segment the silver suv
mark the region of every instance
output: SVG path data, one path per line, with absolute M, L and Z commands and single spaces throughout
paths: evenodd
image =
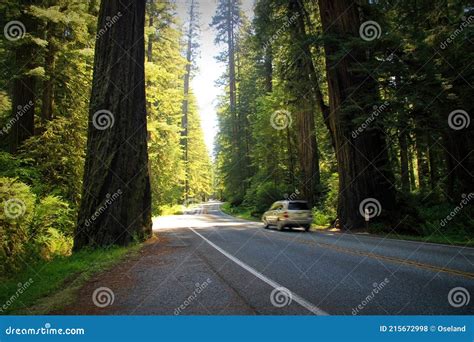
M 263 214 L 262 219 L 265 229 L 272 225 L 276 226 L 279 231 L 286 227 L 302 227 L 307 231 L 310 229 L 312 221 L 312 213 L 307 202 L 295 200 L 296 201 L 278 201 L 273 204 L 268 211 Z

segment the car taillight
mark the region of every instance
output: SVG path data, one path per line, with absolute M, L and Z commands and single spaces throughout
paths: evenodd
M 284 212 L 283 215 L 284 218 L 288 218 L 289 217 L 288 212 Z

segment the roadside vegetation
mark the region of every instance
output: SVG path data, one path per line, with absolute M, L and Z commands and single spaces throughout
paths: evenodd
M 19 271 L 7 277 L 3 276 L 0 279 L 2 286 L 0 293 L 0 314 L 46 314 L 51 311 L 60 309 L 73 301 L 76 297 L 77 292 L 84 283 L 94 275 L 106 270 L 121 261 L 132 256 L 141 248 L 141 244 L 136 244 L 126 247 L 113 247 L 105 249 L 83 250 L 70 256 L 56 256 L 53 260 L 30 262 Z
M 4 35 L 0 41 L 0 204 L 0 273 L 2 277 L 2 296 L 36 269 L 34 280 L 41 284 L 45 270 L 50 272 L 51 284 L 45 283 L 29 294 L 33 301 L 60 287 L 68 277 L 77 277 L 95 258 L 118 259 L 126 249 L 108 249 L 114 245 L 127 246 L 147 239 L 152 233 L 152 215 L 177 214 L 186 206 L 213 196 L 229 203 L 223 210 L 247 219 L 259 218 L 273 201 L 288 198 L 308 199 L 314 211 L 315 225 L 357 232 L 365 227 L 363 202 L 371 200 L 369 232 L 432 239 L 449 239 L 470 243 L 474 235 L 473 126 L 470 121 L 474 111 L 472 96 L 474 50 L 465 42 L 473 39 L 473 8 L 460 0 L 359 2 L 344 0 L 256 0 L 253 19 L 247 18 L 239 0 L 219 0 L 211 26 L 223 51 L 217 58 L 227 68 L 219 82 L 223 91 L 218 103 L 218 135 L 216 139 L 214 168 L 208 153 L 192 87 L 198 44 L 199 10 L 197 1 L 190 1 L 188 22 L 178 22 L 175 1 L 39 0 L 35 1 L 5 0 L 0 7 Z M 361 28 L 369 22 L 369 31 L 377 34 L 372 38 Z M 456 31 L 455 39 L 446 40 Z
M 474 240 L 473 174 L 474 167 L 472 115 L 474 108 L 469 100 L 472 89 L 465 80 L 474 80 L 472 69 L 464 67 L 474 56 L 466 43 L 474 34 L 473 26 L 465 26 L 474 16 L 473 8 L 458 0 L 405 2 L 394 3 L 389 1 L 354 2 L 345 0 L 289 1 L 260 0 L 256 2 L 254 17 L 250 20 L 237 1 L 222 2 L 214 18 L 220 36 L 235 38 L 218 40 L 225 52 L 223 60 L 227 68 L 222 77 L 227 86 L 219 105 L 219 131 L 216 144 L 216 191 L 228 204 L 222 210 L 246 218 L 259 217 L 276 200 L 305 199 L 313 206 L 314 226 L 321 228 L 335 227 L 348 231 L 368 231 L 375 234 L 405 237 L 412 239 L 467 244 Z M 225 14 L 228 10 L 235 16 L 230 26 Z M 369 209 L 370 223 L 366 229 L 365 209 Z M 446 46 L 446 40 L 454 31 L 457 37 Z M 363 29 L 367 26 L 374 36 L 368 37 Z
M 0 205 L 0 273 L 4 281 L 11 278 L 12 283 L 32 265 L 44 265 L 48 262 L 64 266 L 69 259 L 74 266 L 86 253 L 71 257 L 82 196 L 99 188 L 84 189 L 84 168 L 87 151 L 88 122 L 91 109 L 90 96 L 92 89 L 95 46 L 105 35 L 98 21 L 101 1 L 61 0 L 26 2 L 7 0 L 0 5 L 3 26 L 8 22 L 20 21 L 28 28 L 24 33 L 19 26 L 20 38 L 5 36 L 0 41 L 0 63 L 5 71 L 0 77 Z M 192 72 L 186 67 L 195 60 L 195 52 L 189 62 L 185 57 L 187 25 L 178 21 L 175 14 L 176 6 L 168 1 L 147 1 L 145 31 L 146 61 L 144 65 L 146 80 L 146 106 L 148 122 L 148 154 L 151 189 L 151 215 L 179 213 L 186 198 L 199 201 L 208 198 L 211 192 L 212 178 L 211 162 L 205 145 L 195 98 L 189 86 L 185 95 L 184 74 Z M 112 213 L 112 206 L 105 207 L 104 202 L 111 197 L 115 199 L 119 189 L 115 188 L 105 192 L 107 197 L 94 210 L 99 210 L 101 219 Z M 182 106 L 185 98 L 187 102 L 187 134 L 183 136 Z M 84 218 L 88 225 L 94 225 L 95 212 Z M 117 12 L 107 18 L 115 22 Z M 137 240 L 139 236 L 132 236 L 127 243 Z M 124 210 L 133 210 L 129 204 Z M 187 152 L 184 156 L 184 140 Z M 95 251 L 97 257 L 102 251 Z

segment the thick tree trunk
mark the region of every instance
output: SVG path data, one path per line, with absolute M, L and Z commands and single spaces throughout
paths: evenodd
M 447 193 L 450 200 L 459 201 L 461 195 L 473 192 L 474 186 L 474 155 L 473 151 L 474 131 L 474 125 L 471 123 L 470 127 L 460 130 L 456 130 L 448 129 L 443 138 L 443 144 L 445 148 L 446 154 Z
M 302 176 L 302 192 L 305 199 L 313 206 L 316 201 L 317 188 L 320 182 L 319 154 L 315 131 L 315 121 L 314 114 L 315 110 L 314 97 L 314 83 L 311 76 L 314 72 L 311 56 L 311 52 L 305 28 L 304 15 L 304 10 L 298 0 L 290 0 L 288 4 L 289 17 L 296 18 L 290 27 L 290 34 L 295 45 L 292 49 L 292 68 L 289 78 L 290 90 L 294 99 L 296 109 L 297 107 L 296 119 L 299 159 Z
M 102 0 L 100 10 L 98 28 L 108 28 L 96 43 L 94 73 L 90 107 L 87 152 L 84 176 L 83 192 L 74 244 L 75 250 L 88 246 L 126 245 L 134 240 L 147 238 L 151 233 L 151 196 L 148 169 L 146 111 L 144 67 L 144 38 L 145 0 Z M 106 26 L 107 18 L 117 17 L 118 21 L 110 27 Z
M 12 117 L 14 120 L 14 124 L 10 134 L 10 151 L 15 154 L 24 141 L 34 135 L 35 131 L 35 125 L 36 85 L 36 78 L 25 73 L 35 67 L 35 46 L 31 43 L 20 41 L 15 50 L 15 58 L 18 70 L 18 74 L 13 81 L 12 94 Z M 19 20 L 24 23 L 26 27 L 33 32 L 36 30 L 36 22 L 31 16 L 24 12 L 20 16 Z M 20 2 L 23 9 L 35 3 L 31 0 L 21 0 Z
M 355 127 L 353 120 L 359 117 L 366 117 L 372 110 L 373 105 L 379 104 L 378 93 L 376 85 L 370 76 L 366 74 L 360 66 L 366 59 L 365 51 L 361 47 L 355 46 L 340 58 L 335 60 L 334 56 L 341 56 L 341 48 L 338 42 L 359 37 L 360 16 L 356 2 L 348 0 L 319 0 L 319 6 L 323 30 L 326 35 L 331 35 L 332 39 L 325 42 L 326 63 L 330 102 L 330 109 L 329 122 L 334 135 L 339 178 L 338 216 L 340 228 L 347 230 L 360 228 L 364 226 L 364 217 L 360 211 L 361 203 L 368 198 L 370 202 L 378 201 L 381 205 L 383 216 L 390 213 L 395 207 L 395 190 L 393 184 L 393 177 L 390 171 L 385 138 L 380 129 L 373 127 L 366 130 L 355 139 L 351 139 L 351 130 Z
M 15 154 L 24 141 L 34 135 L 35 125 L 34 121 L 35 103 L 36 99 L 35 92 L 36 81 L 34 77 L 30 76 L 21 76 L 13 81 L 12 117 L 16 120 L 11 132 L 11 152 Z

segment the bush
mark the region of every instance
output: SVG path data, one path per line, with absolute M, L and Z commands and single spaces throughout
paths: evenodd
M 72 239 L 75 223 L 75 211 L 71 209 L 68 203 L 55 196 L 47 196 L 36 203 L 36 197 L 31 191 L 29 186 L 14 178 L 0 177 L 0 202 L 3 206 L 0 211 L 0 273 L 7 274 L 19 270 L 25 262 L 37 259 L 49 260 L 57 255 L 69 255 L 72 248 Z
M 41 176 L 39 171 L 35 168 L 30 165 L 31 160 L 27 159 L 18 159 L 10 153 L 0 151 L 0 177 L 14 178 L 30 186 L 33 193 L 37 195 L 40 194 L 45 186 L 41 180 Z
M 326 185 L 326 190 L 323 192 L 324 194 L 319 203 L 313 210 L 314 222 L 316 225 L 323 226 L 328 226 L 332 224 L 335 220 L 337 216 L 337 205 L 339 184 L 338 183 L 338 177 L 337 173 L 331 173 L 324 182 Z
M 244 203 L 246 207 L 251 207 L 255 208 L 255 213 L 262 213 L 266 211 L 271 205 L 275 201 L 284 199 L 284 195 L 287 191 L 284 187 L 276 185 L 272 182 L 266 182 L 264 183 L 258 184 L 254 187 L 252 187 L 247 191 L 246 198 Z
M 82 177 L 84 161 L 85 133 L 84 123 L 73 120 L 69 118 L 57 118 L 47 123 L 45 130 L 41 135 L 36 135 L 28 139 L 23 145 L 21 157 L 30 161 L 40 173 L 45 188 L 43 193 L 58 195 L 77 205 L 79 203 L 79 199 L 82 188 Z
M 35 195 L 31 192 L 30 187 L 14 178 L 0 177 L 0 202 L 2 205 L 0 212 L 0 273 L 13 271 L 18 269 L 21 264 L 20 260 L 21 256 L 25 254 L 26 245 L 30 236 L 30 226 L 33 217 L 35 201 Z
M 40 201 L 35 210 L 32 228 L 32 234 L 34 238 L 34 248 L 35 254 L 39 255 L 42 259 L 48 260 L 57 255 L 69 255 L 72 248 L 72 239 L 75 223 L 74 211 L 70 208 L 68 203 L 55 196 L 47 196 Z

